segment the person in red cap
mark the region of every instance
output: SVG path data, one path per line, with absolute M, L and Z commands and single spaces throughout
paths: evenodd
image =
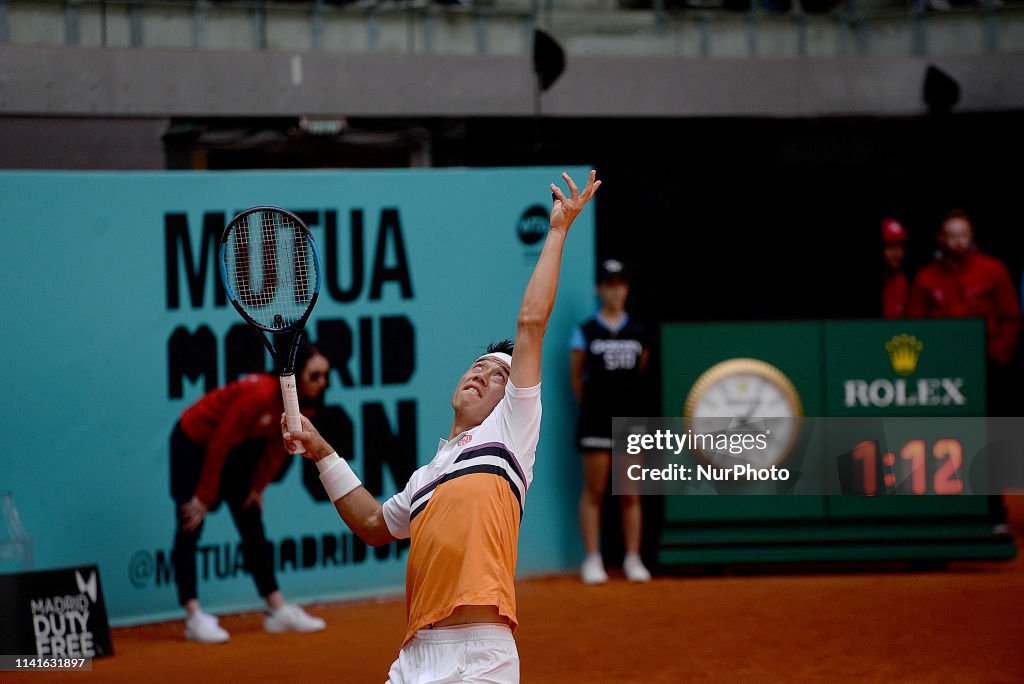
M 882 314 L 885 319 L 899 319 L 905 317 L 909 284 L 907 276 L 903 269 L 903 264 L 905 257 L 905 243 L 909 236 L 901 223 L 892 218 L 884 218 L 881 225 L 882 251 L 884 269 L 882 284 Z

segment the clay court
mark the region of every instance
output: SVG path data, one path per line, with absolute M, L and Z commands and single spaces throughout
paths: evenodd
M 530 684 L 724 682 L 1024 682 L 1024 559 L 1019 556 L 1006 562 L 952 562 L 943 568 L 920 570 L 897 564 L 839 568 L 732 568 L 713 573 L 676 570 L 645 584 L 629 584 L 618 574 L 606 586 L 586 587 L 571 575 L 533 578 L 517 582 L 522 627 L 517 631 L 523 681 Z M 332 682 L 361 684 L 383 682 L 403 635 L 404 606 L 401 596 L 378 601 L 310 606 L 310 611 L 327 619 L 328 629 L 312 635 L 265 635 L 259 613 L 224 616 L 221 622 L 233 635 L 228 645 L 208 646 L 184 642 L 179 621 L 112 630 L 115 656 L 95 661 L 92 673 L 27 673 L 8 677 L 36 682 L 89 680 L 108 682 Z M 1010 521 L 1019 545 L 1024 541 L 1024 496 L 1010 498 Z

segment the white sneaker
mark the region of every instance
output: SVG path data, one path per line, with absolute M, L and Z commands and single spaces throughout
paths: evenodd
M 651 574 L 643 563 L 639 555 L 631 554 L 624 557 L 623 569 L 626 577 L 630 582 L 647 582 L 651 580 Z
M 608 581 L 608 576 L 604 568 L 603 560 L 600 554 L 595 553 L 587 556 L 581 566 L 581 578 L 584 584 L 591 585 L 602 584 Z
M 229 633 L 218 625 L 218 620 L 215 616 L 202 612 L 197 612 L 188 618 L 185 623 L 185 639 L 207 644 L 223 643 L 229 641 Z
M 264 628 L 266 632 L 274 633 L 293 632 L 313 632 L 322 630 L 326 627 L 326 623 L 323 619 L 311 616 L 295 603 L 286 603 L 283 607 L 267 613 L 264 619 Z

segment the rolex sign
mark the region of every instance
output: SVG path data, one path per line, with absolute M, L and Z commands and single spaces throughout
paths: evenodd
M 825 324 L 826 386 L 827 414 L 835 416 L 980 416 L 985 414 L 985 346 L 982 320 L 917 320 L 837 322 Z

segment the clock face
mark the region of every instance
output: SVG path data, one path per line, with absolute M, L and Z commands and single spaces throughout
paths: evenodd
M 722 362 L 710 368 L 698 378 L 687 397 L 684 408 L 687 428 L 697 435 L 725 435 L 735 440 L 732 435 L 764 435 L 760 440 L 764 447 L 746 449 L 694 448 L 695 456 L 712 465 L 726 467 L 742 463 L 757 467 L 769 467 L 784 462 L 795 443 L 799 432 L 799 418 L 802 414 L 802 406 L 794 385 L 778 368 L 757 359 L 737 358 Z

